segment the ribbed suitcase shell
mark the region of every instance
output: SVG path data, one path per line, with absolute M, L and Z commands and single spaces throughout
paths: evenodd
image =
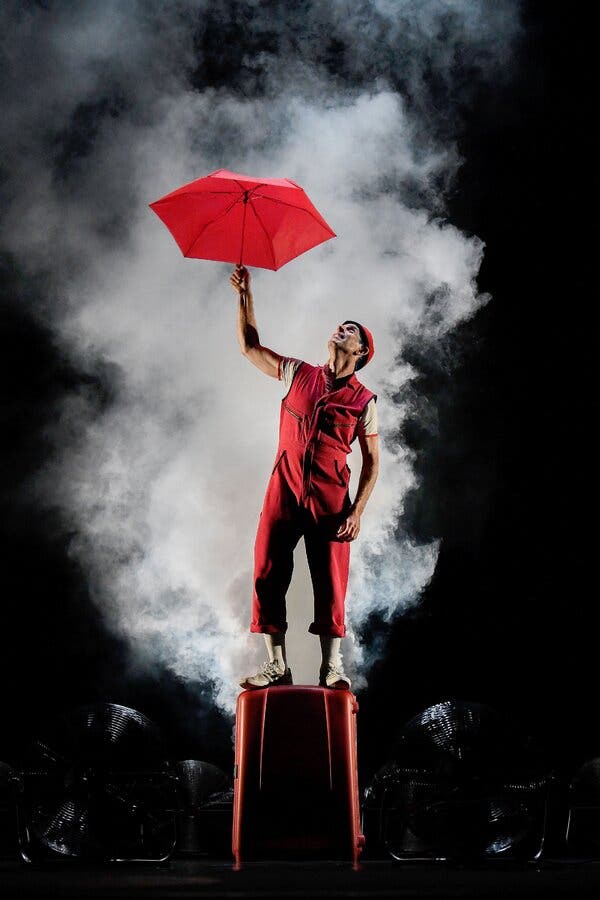
M 313 686 L 279 686 L 242 692 L 238 697 L 236 716 L 232 850 L 236 861 L 263 858 L 306 858 L 351 859 L 355 865 L 365 840 L 361 833 L 357 763 L 357 700 L 351 692 Z

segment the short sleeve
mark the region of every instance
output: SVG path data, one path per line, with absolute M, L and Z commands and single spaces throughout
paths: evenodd
M 283 384 L 285 390 L 285 394 L 289 393 L 293 378 L 302 360 L 289 357 L 280 357 L 278 364 L 278 378 Z
M 376 436 L 378 433 L 378 427 L 376 401 L 376 397 L 373 397 L 368 403 L 365 408 L 359 419 L 359 427 L 365 437 L 372 436 Z

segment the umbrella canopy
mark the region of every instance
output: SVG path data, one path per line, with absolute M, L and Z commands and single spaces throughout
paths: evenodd
M 219 170 L 180 187 L 149 205 L 171 232 L 184 256 L 234 263 L 276 270 L 299 255 L 336 235 L 322 217 L 299 185 L 289 179 L 255 178 L 223 169 Z

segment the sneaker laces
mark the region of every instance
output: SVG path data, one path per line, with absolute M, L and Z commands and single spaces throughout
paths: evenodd
M 260 667 L 259 672 L 268 676 L 281 677 L 285 672 L 285 666 L 283 673 L 279 671 L 279 666 L 275 660 L 269 660 Z

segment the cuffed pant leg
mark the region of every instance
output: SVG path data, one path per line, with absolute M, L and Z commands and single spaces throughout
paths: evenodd
M 274 633 L 287 631 L 286 611 L 286 595 L 293 574 L 293 553 L 301 534 L 298 516 L 289 510 L 266 504 L 261 514 L 257 531 L 254 554 L 254 582 L 250 631 L 254 633 Z
M 304 536 L 308 563 L 314 592 L 314 620 L 307 630 L 314 634 L 344 637 L 346 633 L 345 620 L 345 600 L 348 581 L 350 552 L 350 542 L 330 539 L 331 530 L 319 527 L 318 523 L 314 523 L 306 528 Z

